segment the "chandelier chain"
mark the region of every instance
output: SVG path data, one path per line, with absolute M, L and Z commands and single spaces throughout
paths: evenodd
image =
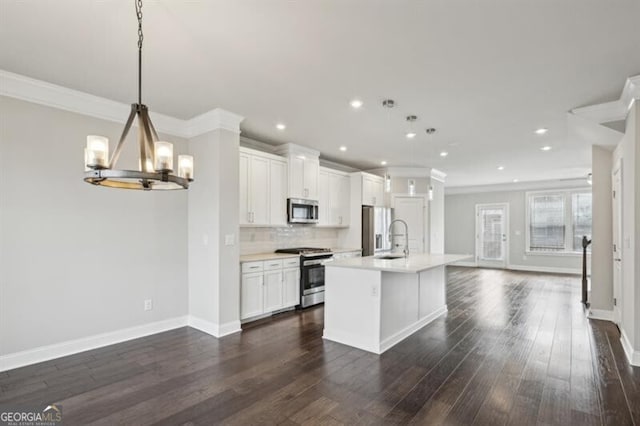
M 144 37 L 142 27 L 142 0 L 136 0 L 135 6 L 136 10 L 136 14 L 138 22 L 138 86 L 138 104 L 142 106 L 142 49 L 143 41 Z

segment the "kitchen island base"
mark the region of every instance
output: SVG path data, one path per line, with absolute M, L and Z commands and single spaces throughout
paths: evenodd
M 332 266 L 327 265 L 325 285 L 325 317 L 323 338 L 378 354 L 381 354 L 435 319 L 447 312 L 445 291 L 446 275 L 445 264 L 414 273 L 394 272 L 381 270 Z

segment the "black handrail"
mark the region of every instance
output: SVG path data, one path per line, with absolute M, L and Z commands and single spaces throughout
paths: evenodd
M 587 264 L 586 266 L 587 258 L 587 247 L 591 244 L 592 240 L 590 240 L 584 235 L 582 241 L 583 253 L 582 276 L 582 302 L 587 308 L 589 305 L 588 300 L 588 294 L 587 289 L 588 291 L 587 274 Z

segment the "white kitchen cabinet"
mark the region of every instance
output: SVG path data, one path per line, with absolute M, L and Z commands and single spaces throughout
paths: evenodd
M 320 167 L 319 178 L 319 226 L 341 227 L 345 227 L 349 225 L 350 204 L 350 188 L 351 182 L 348 174 L 334 170 Z
M 278 160 L 270 159 L 270 182 L 269 192 L 270 204 L 270 225 L 277 226 L 287 226 L 287 184 L 287 162 L 284 160 Z
M 309 158 L 302 156 L 294 156 L 289 156 L 289 197 L 314 200 L 318 200 L 319 158 Z
M 241 282 L 241 320 L 257 319 L 274 312 L 293 307 L 300 304 L 300 281 L 299 256 L 294 258 L 276 259 L 261 261 L 244 262 L 241 266 L 242 275 Z
M 239 179 L 239 222 L 241 226 L 286 226 L 287 222 L 286 215 L 286 194 L 288 182 L 287 175 L 287 164 L 286 159 L 246 148 L 240 148 L 239 163 L 240 174 Z
M 270 198 L 269 189 L 269 159 L 257 156 L 250 156 L 249 203 L 251 210 L 251 224 L 256 225 L 270 225 L 269 215 Z
M 284 308 L 296 306 L 296 305 L 300 304 L 300 269 L 298 268 L 283 269 L 283 306 Z
M 331 173 L 329 177 L 330 197 L 330 222 L 336 226 L 349 226 L 350 208 L 350 188 L 351 182 L 349 176 L 345 174 Z
M 362 205 L 379 206 L 384 206 L 384 178 L 379 176 L 363 173 L 362 176 Z
M 305 147 L 293 144 L 284 144 L 276 148 L 276 153 L 285 156 L 288 160 L 288 198 L 295 198 L 313 200 L 318 200 L 319 194 L 319 152 Z
M 264 291 L 263 312 L 272 312 L 283 308 L 283 273 L 281 269 L 279 270 L 264 272 Z
M 263 300 L 264 300 L 263 294 L 264 290 L 263 285 L 263 272 L 242 274 L 241 289 L 241 320 L 263 314 L 264 310 Z
M 332 224 L 331 215 L 331 210 L 330 206 L 331 202 L 330 195 L 330 175 L 328 170 L 321 168 L 319 172 L 319 195 L 318 199 L 319 207 L 319 217 L 318 226 L 329 226 Z

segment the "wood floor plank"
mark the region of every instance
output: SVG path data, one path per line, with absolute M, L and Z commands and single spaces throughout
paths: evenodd
M 611 323 L 589 320 L 580 302 L 580 277 L 523 272 L 451 267 L 447 268 L 447 301 L 449 312 L 379 356 L 322 339 L 323 307 L 286 313 L 245 326 L 243 332 L 217 339 L 189 327 L 178 329 L 10 371 L 0 373 L 0 403 L 62 403 L 66 425 L 154 424 L 299 425 L 403 425 L 410 424 L 484 425 L 525 424 L 552 425 L 640 425 L 640 368 L 629 366 L 619 340 L 619 331 Z

